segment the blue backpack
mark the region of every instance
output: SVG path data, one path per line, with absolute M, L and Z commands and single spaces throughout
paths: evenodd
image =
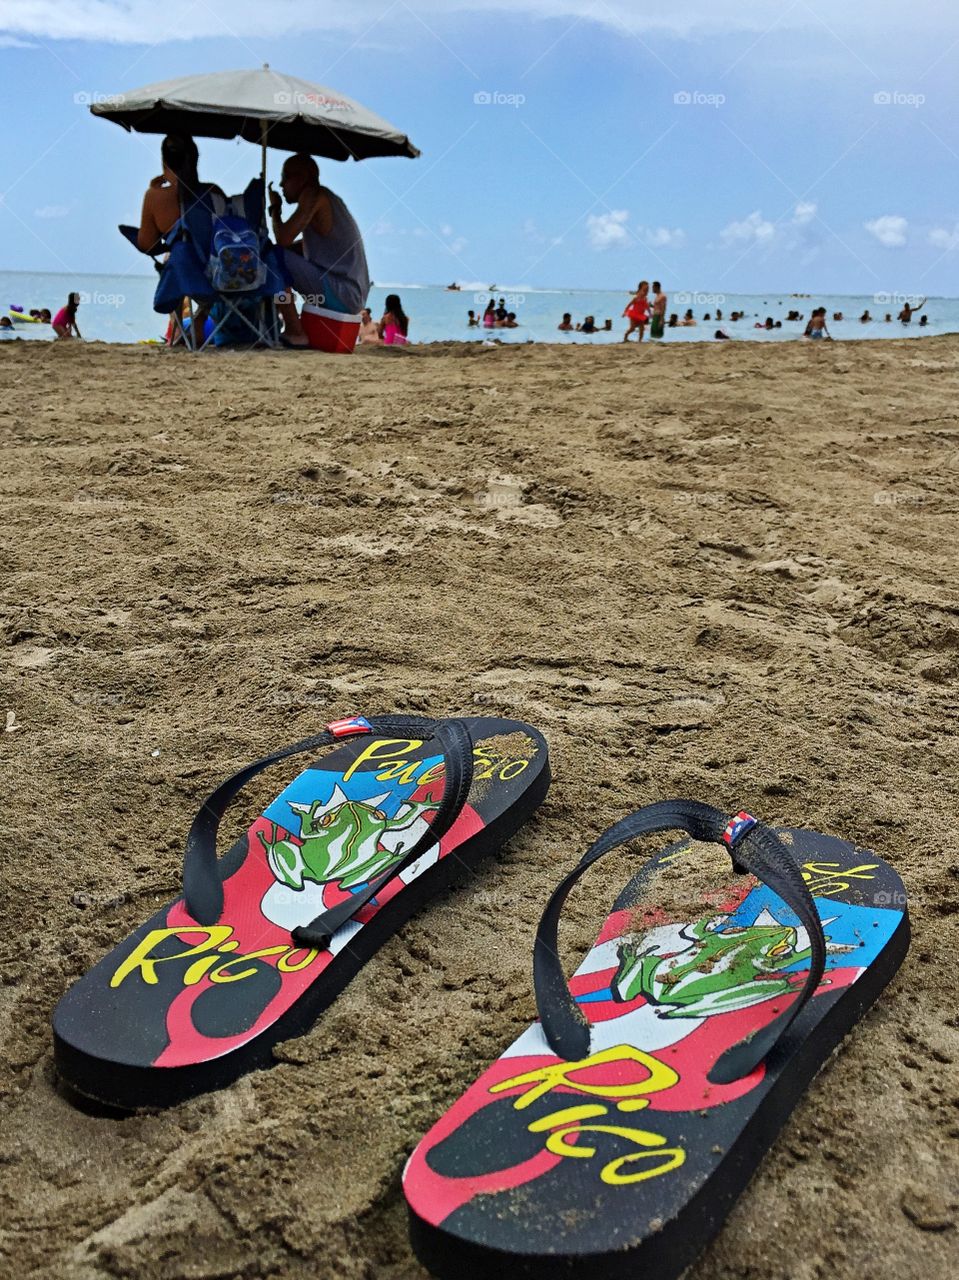
M 231 216 L 214 218 L 214 229 L 209 268 L 210 280 L 216 290 L 222 293 L 242 292 L 259 289 L 266 280 L 266 268 L 260 256 L 259 235 L 241 219 Z
M 214 288 L 220 293 L 237 293 L 261 289 L 267 278 L 267 269 L 260 252 L 260 236 L 243 215 L 243 197 L 234 197 L 228 201 L 216 200 L 214 205 L 213 234 L 207 273 Z

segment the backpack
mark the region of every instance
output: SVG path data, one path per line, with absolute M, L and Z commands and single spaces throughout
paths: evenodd
M 267 269 L 260 252 L 260 236 L 243 215 L 243 197 L 234 197 L 227 201 L 214 197 L 213 235 L 207 273 L 213 287 L 220 293 L 237 293 L 261 289 L 267 278 Z

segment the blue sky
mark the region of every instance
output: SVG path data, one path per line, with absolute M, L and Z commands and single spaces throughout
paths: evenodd
M 345 92 L 401 127 L 423 151 L 420 159 L 324 165 L 324 179 L 348 201 L 364 230 L 373 276 L 382 281 L 625 288 L 644 275 L 675 288 L 753 292 L 899 292 L 959 295 L 959 14 L 953 0 L 864 0 L 840 7 L 822 0 L 674 0 L 670 6 L 623 0 L 357 0 L 348 5 L 282 0 L 169 0 L 163 6 L 136 0 L 0 0 L 0 64 L 3 68 L 5 116 L 0 142 L 0 269 L 96 272 L 142 270 L 114 227 L 137 219 L 143 188 L 158 168 L 158 137 L 133 135 L 88 114 L 89 99 L 185 73 L 263 64 Z M 257 152 L 246 143 L 200 142 L 203 176 L 238 191 L 257 168 Z

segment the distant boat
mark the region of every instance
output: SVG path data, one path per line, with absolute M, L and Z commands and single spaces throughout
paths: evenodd
M 491 292 L 496 290 L 498 286 L 495 283 L 488 286 L 489 291 L 491 291 Z
M 456 283 L 452 283 L 446 286 L 447 291 L 461 291 L 461 286 Z

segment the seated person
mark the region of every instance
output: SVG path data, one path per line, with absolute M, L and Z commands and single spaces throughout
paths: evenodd
M 13 322 L 9 316 L 3 315 L 5 316 L 0 316 L 0 329 L 11 330 L 14 328 Z
M 512 329 L 518 327 L 518 323 L 514 312 L 508 312 L 507 317 L 502 327 L 504 327 Z
M 384 344 L 402 346 L 408 345 L 408 337 L 409 319 L 404 311 L 399 295 L 392 294 L 387 296 L 385 304 L 385 312 L 378 326 L 379 334 Z
M 584 320 L 581 326 L 579 327 L 581 332 L 588 334 L 592 334 L 596 332 L 595 317 L 589 314 Z
M 574 330 L 571 313 L 564 313 L 561 322 L 557 327 L 559 331 L 568 332 Z
M 667 327 L 672 328 L 679 326 L 679 318 L 677 313 L 672 313 L 669 318 Z
M 358 345 L 381 345 L 379 326 L 372 318 L 370 309 L 365 307 L 361 311 L 361 321 L 358 334 Z
M 474 310 L 468 310 L 468 327 L 477 327 L 479 324 L 479 320 L 476 315 Z
M 164 236 L 168 234 L 180 217 L 183 206 L 209 191 L 215 191 L 222 195 L 219 187 L 201 182 L 198 176 L 198 150 L 193 139 L 187 136 L 167 135 L 161 145 L 162 173 L 152 179 L 144 196 L 137 245 L 141 251 L 149 253 L 158 249 Z
M 347 314 L 357 314 L 365 304 L 370 287 L 370 279 L 361 232 L 343 200 L 329 189 L 321 185 L 318 165 L 312 155 L 298 154 L 288 158 L 283 167 L 280 183 L 284 199 L 297 207 L 287 220 L 282 220 L 282 197 L 270 187 L 270 209 L 274 240 L 281 250 L 282 266 L 289 285 L 309 303 Z M 307 340 L 291 296 L 281 295 L 278 308 L 284 321 L 286 343 L 296 346 L 307 346 Z

